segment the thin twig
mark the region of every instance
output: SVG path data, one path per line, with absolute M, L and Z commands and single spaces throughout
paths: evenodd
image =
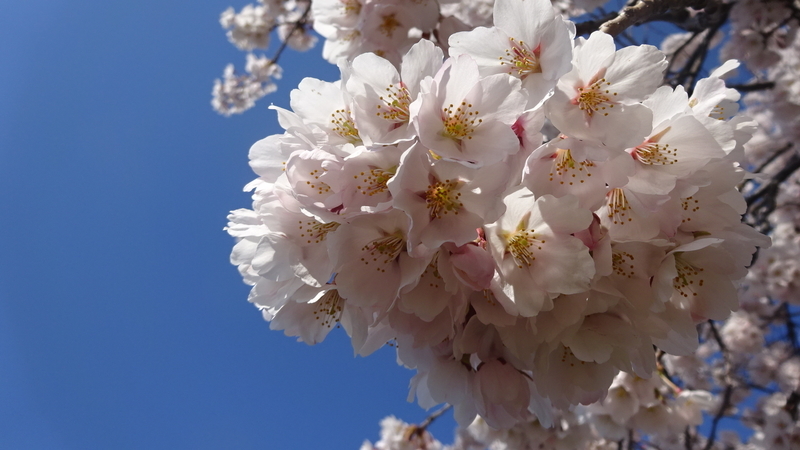
M 433 413 L 429 416 L 422 422 L 418 425 L 418 429 L 424 430 L 434 421 L 439 417 L 452 408 L 452 404 L 446 404 L 441 408 L 437 411 Z
M 278 49 L 273 57 L 270 61 L 274 64 L 276 64 L 283 51 L 285 50 L 291 37 L 299 30 L 304 27 L 307 21 L 307 18 L 311 10 L 311 3 L 310 1 L 307 7 L 300 18 L 295 22 L 293 28 L 282 42 Z

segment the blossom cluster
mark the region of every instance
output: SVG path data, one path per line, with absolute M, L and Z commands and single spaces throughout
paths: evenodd
M 424 408 L 445 402 L 453 405 L 458 422 L 467 426 L 478 414 L 493 428 L 508 428 L 534 419 L 548 427 L 554 423 L 553 409 L 602 401 L 621 370 L 647 379 L 657 369 L 653 346 L 675 355 L 690 355 L 697 346 L 697 322 L 726 319 L 737 306 L 737 287 L 757 246 L 766 247 L 770 241 L 740 221 L 746 206 L 736 186 L 744 180 L 743 146 L 755 130 L 754 122 L 735 114 L 739 93 L 726 87 L 722 77 L 738 64 L 730 61 L 698 83 L 690 96 L 683 88 L 659 87 L 667 63 L 664 54 L 652 46 L 632 46 L 617 50 L 611 37 L 600 32 L 575 40 L 575 25 L 558 14 L 547 0 L 498 0 L 493 7 L 493 25 L 451 34 L 448 41 L 449 58 L 432 42 L 422 38 L 395 62 L 371 52 L 340 60 L 341 80 L 330 83 L 307 77 L 291 95 L 291 111 L 275 107 L 285 133 L 260 140 L 250 149 L 251 166 L 259 177 L 245 188 L 254 191 L 252 209 L 233 210 L 227 231 L 238 239 L 231 258 L 252 288 L 249 300 L 260 308 L 270 326 L 309 344 L 319 343 L 338 322 L 348 334 L 357 353 L 365 356 L 390 341 L 397 347 L 398 362 L 416 370 L 410 392 Z M 322 1 L 314 3 L 315 26 L 326 22 L 333 29 L 379 23 L 325 14 Z M 386 1 L 384 14 L 397 6 Z
M 556 412 L 552 426 L 545 426 L 538 420 L 520 423 L 508 429 L 497 429 L 490 427 L 484 419 L 478 417 L 468 426 L 459 429 L 452 445 L 444 446 L 419 426 L 402 423 L 393 417 L 388 417 L 381 422 L 381 440 L 372 445 L 366 442 L 361 450 L 489 450 L 543 449 L 558 450 L 617 450 L 620 441 L 627 439 L 631 428 L 648 437 L 648 443 L 658 449 L 686 448 L 680 441 L 685 428 L 699 425 L 703 419 L 702 414 L 716 405 L 717 399 L 708 392 L 700 390 L 685 390 L 676 386 L 669 380 L 656 374 L 648 380 L 621 372 L 615 378 L 605 399 L 590 405 Z
M 277 89 L 274 80 L 280 78 L 281 68 L 277 65 L 282 48 L 271 58 L 253 56 L 253 50 L 268 49 L 273 31 L 288 48 L 303 52 L 315 46 L 317 39 L 311 29 L 324 38 L 323 58 L 336 65 L 341 58 L 351 59 L 360 54 L 370 52 L 379 55 L 397 65 L 411 46 L 422 38 L 430 40 L 446 51 L 449 37 L 455 33 L 492 25 L 494 0 L 420 0 L 412 2 L 396 0 L 266 0 L 259 0 L 258 4 L 248 4 L 237 13 L 232 7 L 221 13 L 220 23 L 227 32 L 228 40 L 239 49 L 248 52 L 246 73 L 238 75 L 232 65 L 226 66 L 222 80 L 216 80 L 212 93 L 212 105 L 217 112 L 227 116 L 241 113 L 253 107 L 258 100 Z M 565 18 L 583 14 L 605 2 L 605 0 L 559 0 L 552 3 Z M 251 70 L 256 59 L 259 63 L 255 71 Z
M 212 92 L 212 105 L 216 111 L 224 115 L 238 114 L 254 106 L 257 100 L 276 90 L 275 79 L 281 79 L 282 71 L 275 58 L 253 55 L 255 49 L 265 49 L 269 47 L 271 34 L 275 31 L 281 41 L 294 50 L 304 51 L 313 47 L 318 40 L 305 25 L 310 22 L 310 0 L 260 0 L 258 5 L 248 4 L 237 13 L 233 8 L 229 8 L 220 15 L 220 25 L 227 30 L 228 40 L 239 49 L 248 52 L 245 73 L 237 74 L 232 63 L 226 66 L 222 79 L 215 80 Z

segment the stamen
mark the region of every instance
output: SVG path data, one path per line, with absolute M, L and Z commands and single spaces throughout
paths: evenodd
M 623 225 L 627 222 L 632 221 L 632 217 L 628 217 L 629 213 L 628 212 L 631 208 L 627 200 L 623 190 L 619 188 L 614 188 L 607 194 L 608 218 L 616 225 Z
M 339 109 L 330 115 L 332 116 L 331 122 L 333 125 L 332 131 L 343 138 L 347 139 L 349 143 L 354 144 L 361 142 L 359 134 L 351 115 L 350 111 L 345 109 Z
M 601 78 L 590 85 L 585 87 L 578 88 L 578 96 L 571 102 L 577 105 L 582 110 L 591 117 L 595 112 L 602 111 L 614 107 L 614 101 L 611 99 L 619 94 L 609 91 L 610 84 L 605 78 Z M 607 116 L 609 112 L 604 112 L 603 115 Z
M 533 50 L 523 41 L 517 41 L 513 38 L 509 38 L 510 48 L 505 50 L 505 56 L 499 57 L 500 65 L 507 66 L 510 73 L 524 79 L 528 74 L 535 73 L 541 73 L 542 71 L 539 59 L 540 46 Z
M 622 277 L 629 278 L 633 278 L 635 274 L 634 265 L 634 256 L 627 252 L 612 252 L 612 265 L 614 273 Z
M 376 115 L 386 120 L 401 123 L 408 123 L 410 115 L 408 108 L 411 102 L 410 94 L 406 86 L 401 82 L 398 86 L 391 84 L 386 88 L 386 94 L 379 99 L 384 102 L 384 105 L 377 105 L 378 111 Z
M 460 183 L 458 180 L 451 180 L 447 179 L 442 182 L 437 182 L 433 185 L 429 185 L 424 197 L 426 201 L 426 205 L 429 210 L 429 215 L 431 220 L 442 217 L 451 212 L 456 215 L 463 205 L 459 200 L 461 193 L 456 191 Z
M 374 240 L 362 247 L 362 251 L 368 253 L 360 259 L 366 265 L 375 264 L 380 265 L 375 269 L 379 272 L 387 272 L 382 266 L 396 261 L 402 251 L 405 247 L 405 241 L 399 233 Z
M 481 113 L 478 111 L 469 111 L 474 106 L 464 101 L 457 107 L 452 104 L 443 109 L 443 113 L 442 117 L 445 127 L 445 134 L 449 137 L 458 140 L 465 138 L 472 139 L 471 134 L 475 131 L 475 127 L 483 121 L 477 117 Z
M 676 267 L 678 274 L 673 280 L 673 287 L 684 298 L 695 297 L 699 294 L 694 289 L 704 286 L 704 280 L 700 274 L 705 270 L 702 268 L 697 268 L 681 257 L 681 253 L 675 253 L 675 259 Z
M 322 195 L 331 191 L 330 186 L 323 182 L 319 181 L 315 181 L 307 180 L 306 183 L 307 187 L 317 191 L 317 195 Z M 325 170 L 314 169 L 313 171 L 309 172 L 309 177 L 313 178 L 314 180 L 318 180 Z
M 523 266 L 531 266 L 536 258 L 531 250 L 535 246 L 538 250 L 542 250 L 541 245 L 546 241 L 537 239 L 533 229 L 520 229 L 507 238 L 507 253 L 510 253 L 517 264 L 518 268 L 523 268 Z
M 299 227 L 302 232 L 299 237 L 306 238 L 306 244 L 319 243 L 323 241 L 328 233 L 336 230 L 341 225 L 336 222 L 323 223 L 310 220 L 308 221 L 298 221 Z
M 345 300 L 341 297 L 336 289 L 329 290 L 315 303 L 316 307 L 313 312 L 315 319 L 321 322 L 321 325 L 331 328 L 340 321 Z
M 669 144 L 661 144 L 657 142 L 672 128 L 668 127 L 650 138 L 644 143 L 636 148 L 632 154 L 635 159 L 647 165 L 670 165 L 678 162 L 677 155 L 678 148 L 671 148 Z
M 556 176 L 560 177 L 559 184 L 566 184 L 573 185 L 576 183 L 586 183 L 584 177 L 591 177 L 590 169 L 596 167 L 592 161 L 586 160 L 578 162 L 574 160 L 569 149 L 562 149 L 558 148 L 553 156 L 554 160 L 553 165 L 553 171 L 549 173 L 549 181 L 554 181 Z
M 388 191 L 387 183 L 396 173 L 397 166 L 387 169 L 378 168 L 370 169 L 369 172 L 362 172 L 358 175 L 354 175 L 355 179 L 361 178 L 360 184 L 356 186 L 356 189 L 363 195 L 371 196 L 383 193 Z
M 683 201 L 681 202 L 683 211 L 688 215 L 695 213 L 701 209 L 701 207 L 698 200 L 695 199 L 691 196 L 681 200 Z M 685 217 L 682 221 L 682 223 L 690 222 L 693 219 L 690 217 Z

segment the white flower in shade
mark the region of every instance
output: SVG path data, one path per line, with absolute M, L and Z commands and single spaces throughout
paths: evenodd
M 315 289 L 308 286 L 303 286 L 296 292 L 291 301 L 288 301 L 275 311 L 274 316 L 270 322 L 270 330 L 283 330 L 287 336 L 296 336 L 298 340 L 309 345 L 314 345 L 323 341 L 332 329 L 341 323 L 349 335 L 353 335 L 353 328 L 359 326 L 363 327 L 366 323 L 365 319 L 352 316 L 363 314 L 361 310 L 349 304 L 341 297 L 336 289 Z
M 412 258 L 407 251 L 407 232 L 409 225 L 407 216 L 401 211 L 393 210 L 389 212 L 358 216 L 347 223 L 340 226 L 328 236 L 330 257 L 336 272 L 335 283 L 340 294 L 355 305 L 360 307 L 376 305 L 387 308 L 396 298 L 401 288 L 416 282 L 430 262 L 431 254 L 426 257 Z
M 379 144 L 393 144 L 402 140 L 410 140 L 414 138 L 413 130 L 409 130 L 410 118 L 409 105 L 418 97 L 421 79 L 435 75 L 441 66 L 443 57 L 442 51 L 429 41 L 422 40 L 413 46 L 403 58 L 400 71 L 389 61 L 372 53 L 365 53 L 358 56 L 351 63 L 346 81 L 346 88 L 351 95 L 354 103 L 353 114 L 361 136 L 366 145 Z
M 570 194 L 577 196 L 581 206 L 593 211 L 602 205 L 605 198 L 608 185 L 612 188 L 622 186 L 627 182 L 627 175 L 632 172 L 633 166 L 628 155 L 620 152 L 614 152 L 598 143 L 560 136 L 551 140 L 533 152 L 526 161 L 523 176 L 522 184 L 527 187 L 537 196 L 549 194 L 559 197 Z
M 669 301 L 682 309 L 690 312 L 696 321 L 709 319 L 716 320 L 724 320 L 738 308 L 738 298 L 735 285 L 737 269 L 727 252 L 715 247 L 722 243 L 722 239 L 702 238 L 678 247 L 667 254 L 652 284 L 661 301 Z
M 500 73 L 507 73 L 522 80 L 522 86 L 528 93 L 528 107 L 534 106 L 544 99 L 560 77 L 569 71 L 571 67 L 572 40 L 575 33 L 574 24 L 556 14 L 549 0 L 497 0 L 494 5 L 494 28 L 479 27 L 467 32 L 456 33 L 449 37 L 450 55 L 456 57 L 461 54 L 467 54 L 475 59 L 483 76 Z
M 457 310 L 459 303 L 466 305 L 465 295 L 460 288 L 461 286 L 455 275 L 449 251 L 440 248 L 434 254 L 429 263 L 417 281 L 402 288 L 398 297 L 397 308 L 404 313 L 415 315 L 424 321 L 431 322 L 446 308 L 450 306 Z M 446 318 L 450 322 L 453 318 L 448 314 Z M 443 329 L 450 329 L 446 325 Z
M 496 223 L 486 226 L 486 236 L 504 282 L 503 289 L 506 295 L 513 300 L 522 315 L 533 316 L 539 312 L 553 309 L 552 299 L 561 294 L 573 294 L 587 290 L 596 269 L 587 247 L 572 234 L 588 228 L 592 222 L 592 212 L 580 208 L 576 197 L 569 195 L 559 198 L 548 195 L 536 198 L 526 189 L 519 189 L 504 199 L 508 211 Z
M 613 420 L 618 424 L 623 425 L 639 410 L 640 406 L 638 398 L 634 392 L 630 392 L 626 386 L 617 384 L 616 380 L 608 391 L 607 396 L 601 401 L 591 405 L 589 407 L 593 414 L 604 413 L 610 415 Z
M 341 179 L 341 195 L 342 207 L 337 213 L 346 217 L 371 212 L 379 212 L 388 209 L 392 206 L 392 197 L 387 184 L 394 176 L 400 164 L 401 156 L 407 146 L 395 146 L 378 147 L 374 150 L 369 150 L 363 146 L 356 147 L 355 151 L 344 159 L 340 171 L 336 176 Z
M 611 239 L 619 241 L 644 241 L 657 238 L 663 229 L 670 230 L 673 235 L 680 222 L 679 207 L 678 200 L 666 195 L 646 194 L 634 191 L 625 186 L 624 187 L 609 189 L 606 193 L 605 202 L 596 213 L 600 218 L 602 225 L 608 228 Z
M 518 153 L 521 144 L 512 126 L 523 111 L 525 100 L 521 92 L 519 80 L 500 74 L 481 78 L 475 61 L 465 54 L 457 58 L 449 59 L 432 80 L 423 86 L 418 102 L 413 102 L 411 111 L 420 142 L 440 157 L 474 165 L 488 165 L 501 161 L 508 155 Z
M 433 249 L 446 242 L 462 245 L 477 238 L 476 230 L 486 223 L 496 221 L 504 209 L 504 205 L 497 200 L 505 189 L 509 171 L 509 167 L 502 163 L 476 168 L 469 168 L 459 163 L 445 160 L 432 160 L 427 149 L 417 144 L 404 154 L 398 174 L 387 183 L 393 196 L 394 207 L 407 213 L 411 221 L 408 240 L 413 253 L 418 245 Z
M 326 150 L 320 148 L 309 151 L 300 151 L 294 152 L 287 162 L 285 172 L 287 181 L 291 187 L 293 196 L 297 199 L 305 210 L 319 217 L 323 221 L 333 221 L 337 219 L 335 211 L 339 209 L 342 204 L 341 192 L 342 174 L 340 169 L 342 160 Z
M 430 32 L 434 29 L 438 21 L 439 6 L 436 0 L 417 0 L 413 2 L 408 2 L 404 0 L 384 0 L 382 1 L 366 1 L 362 10 L 359 22 L 357 27 L 363 40 L 380 49 L 396 49 L 404 54 L 416 40 L 409 34 L 412 29 Z
M 565 337 L 562 341 L 579 360 L 596 362 L 600 364 L 608 362 L 620 370 L 633 371 L 644 377 L 649 376 L 655 368 L 655 360 L 652 350 L 652 344 L 646 335 L 635 327 L 632 320 L 624 313 L 622 307 L 608 312 L 587 315 L 575 333 Z
M 683 390 L 678 395 L 675 404 L 674 410 L 685 423 L 690 426 L 699 426 L 703 421 L 703 412 L 710 411 L 715 405 L 715 398 L 710 392 L 699 390 Z
M 744 179 L 745 173 L 742 169 L 734 166 L 725 160 L 718 160 L 711 163 L 684 182 L 678 181 L 678 189 L 681 194 L 681 223 L 679 227 L 680 231 L 713 233 L 733 226 L 741 222 L 741 217 L 747 209 L 747 204 L 736 186 Z M 710 181 L 708 185 L 697 188 L 693 186 Z M 686 185 L 692 186 L 687 190 Z
M 570 349 L 562 345 L 558 344 L 550 350 L 543 348 L 536 352 L 533 373 L 533 378 L 540 393 L 549 399 L 556 408 L 566 408 L 577 403 L 586 404 L 596 402 L 606 395 L 607 390 L 615 376 L 619 373 L 619 369 L 609 362 L 600 364 L 593 362 L 582 361 L 575 356 Z
M 497 360 L 482 363 L 474 377 L 473 393 L 478 413 L 491 426 L 497 428 L 509 428 L 519 422 L 532 417 L 528 409 L 531 395 L 528 378 L 511 364 Z
M 652 112 L 639 102 L 655 91 L 662 81 L 662 73 L 667 64 L 664 55 L 654 47 L 643 45 L 616 50 L 613 39 L 610 35 L 594 31 L 588 40 L 580 39 L 574 53 L 572 71 L 560 78 L 552 98 L 547 102 L 548 116 L 553 123 L 562 133 L 575 138 L 599 141 L 610 147 L 628 148 L 639 144 L 650 129 Z

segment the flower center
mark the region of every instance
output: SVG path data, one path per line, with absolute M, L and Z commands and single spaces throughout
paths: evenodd
M 700 275 L 705 269 L 695 267 L 681 257 L 679 253 L 675 253 L 675 257 L 676 267 L 678 274 L 673 280 L 673 287 L 685 298 L 693 297 L 698 295 L 695 289 L 703 286 L 704 280 Z
M 360 2 L 356 0 L 341 0 L 342 5 L 345 15 L 355 15 L 355 16 L 359 15 L 361 10 L 362 6 Z
M 644 143 L 633 150 L 633 158 L 644 164 L 651 165 L 670 165 L 678 162 L 677 155 L 678 148 L 670 148 L 670 144 L 662 144 L 658 143 L 661 137 L 669 131 L 672 127 L 668 127 L 650 138 Z
M 309 177 L 316 181 L 309 180 L 311 179 L 306 180 L 306 186 L 312 190 L 316 190 L 318 195 L 322 195 L 330 192 L 331 190 L 330 186 L 323 182 L 318 180 L 325 170 L 315 169 L 309 172 Z
M 541 245 L 546 241 L 537 239 L 533 229 L 521 229 L 512 234 L 507 240 L 507 252 L 511 254 L 514 260 L 517 264 L 518 268 L 523 268 L 523 266 L 531 266 L 536 258 L 531 250 L 534 245 L 538 250 L 542 249 Z
M 623 252 L 612 252 L 612 265 L 614 273 L 619 276 L 626 278 L 631 278 L 635 275 L 634 264 L 634 256 L 627 252 L 621 251 Z
M 578 96 L 571 103 L 578 104 L 579 108 L 591 117 L 595 112 L 604 110 L 607 108 L 614 108 L 612 98 L 618 94 L 607 89 L 610 85 L 605 78 L 601 78 L 590 85 L 585 87 L 578 88 Z M 605 111 L 602 115 L 609 115 Z
M 701 207 L 698 200 L 695 199 L 691 196 L 681 200 L 683 201 L 681 202 L 683 211 L 688 215 L 695 213 L 701 209 Z M 692 220 L 692 217 L 686 217 L 682 221 L 683 224 Z
M 521 78 L 525 78 L 528 74 L 535 73 L 541 73 L 542 71 L 539 59 L 540 47 L 532 50 L 522 41 L 517 41 L 513 38 L 509 38 L 510 48 L 505 50 L 505 56 L 499 57 L 500 65 L 504 66 L 513 74 Z
M 458 180 L 451 180 L 447 179 L 442 182 L 437 182 L 433 185 L 429 185 L 427 190 L 424 195 L 429 214 L 431 220 L 439 218 L 451 212 L 457 216 L 459 209 L 463 208 L 463 204 L 459 200 L 462 193 L 455 191 L 460 184 Z
M 558 148 L 554 156 L 553 171 L 549 173 L 549 181 L 553 181 L 556 176 L 560 178 L 559 183 L 572 185 L 576 182 L 585 183 L 584 177 L 590 177 L 593 175 L 588 171 L 596 165 L 593 162 L 588 160 L 578 162 L 574 160 L 569 149 L 562 149 Z
M 361 141 L 358 131 L 352 118 L 349 110 L 343 109 L 339 109 L 331 114 L 331 124 L 333 124 L 332 131 L 336 134 L 347 140 L 350 144 L 355 144 Z
M 384 102 L 384 105 L 377 105 L 378 111 L 376 115 L 390 121 L 404 123 L 408 122 L 410 117 L 408 108 L 411 102 L 410 95 L 405 85 L 401 82 L 398 86 L 391 84 L 385 89 L 386 93 L 379 99 Z
M 324 240 L 329 232 L 334 231 L 338 228 L 340 224 L 336 222 L 322 223 L 315 221 L 298 221 L 298 228 L 302 231 L 300 235 L 301 238 L 306 238 L 306 242 L 309 244 L 314 243 L 319 243 Z
M 678 149 L 670 148 L 669 144 L 662 145 L 657 143 L 652 142 L 640 146 L 635 149 L 635 159 L 647 165 L 670 165 L 675 163 L 678 161 L 675 157 Z
M 402 25 L 396 18 L 396 13 L 390 13 L 382 16 L 382 21 L 378 28 L 384 36 L 391 38 L 396 28 Z
M 343 311 L 344 300 L 339 294 L 337 289 L 329 290 L 315 303 L 316 307 L 313 312 L 313 314 L 316 320 L 321 322 L 321 326 L 326 326 L 331 329 L 335 324 L 339 322 Z
M 368 172 L 361 172 L 360 175 L 354 175 L 357 180 L 361 176 L 361 184 L 355 187 L 362 195 L 372 196 L 383 193 L 388 190 L 387 183 L 395 174 L 397 167 L 393 167 L 387 170 L 380 168 L 376 168 L 372 169 Z
M 401 234 L 398 233 L 381 238 L 376 239 L 367 244 L 362 247 L 362 251 L 368 253 L 360 259 L 367 265 L 371 263 L 375 263 L 383 265 L 396 261 L 399 255 L 405 246 L 405 242 Z M 380 272 L 385 272 L 386 270 L 380 266 L 375 269 Z
M 472 139 L 471 135 L 474 131 L 476 126 L 480 124 L 483 120 L 478 118 L 479 111 L 470 111 L 473 105 L 463 101 L 458 107 L 451 104 L 447 107 L 443 109 L 443 120 L 445 128 L 445 134 L 451 138 L 459 140 L 465 138 Z

